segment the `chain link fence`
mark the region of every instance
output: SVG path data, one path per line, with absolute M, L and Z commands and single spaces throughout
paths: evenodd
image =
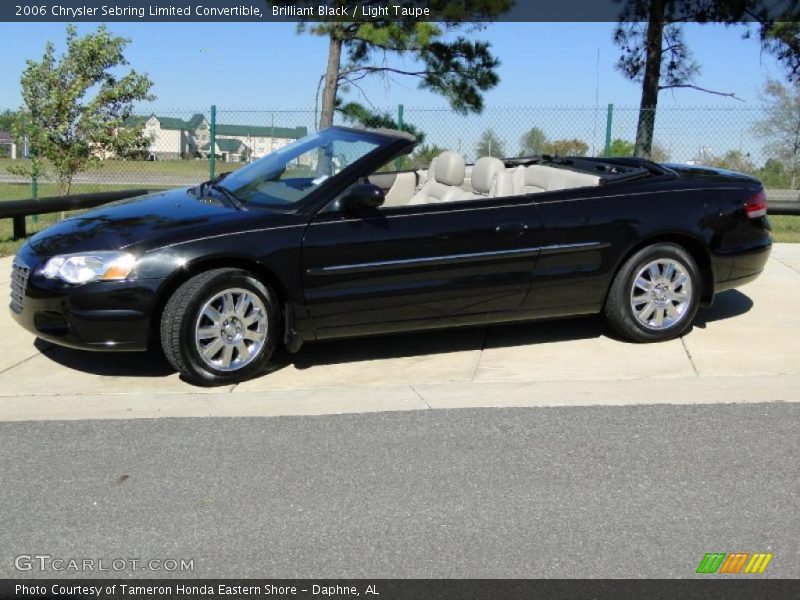
M 531 150 L 529 132 L 534 128 L 543 134 L 538 137 L 544 143 L 534 149 L 551 153 L 563 148 L 571 153 L 598 156 L 605 154 L 608 141 L 612 155 L 626 155 L 632 153 L 639 114 L 638 107 L 604 106 L 579 107 L 531 107 L 487 108 L 482 114 L 463 117 L 445 109 L 404 108 L 405 123 L 414 125 L 425 134 L 425 142 L 460 151 L 470 161 L 487 151 L 486 137 L 495 137 L 500 143 L 500 148 L 493 151 L 493 155 L 512 157 Z M 755 135 L 756 124 L 768 118 L 770 110 L 764 107 L 665 107 L 658 108 L 655 120 L 654 147 L 656 160 L 684 163 L 713 164 L 731 164 L 755 173 L 770 158 L 782 160 L 766 149 L 770 141 Z M 489 130 L 494 136 L 486 135 Z
M 160 189 L 194 184 L 221 172 L 234 170 L 314 130 L 318 115 L 313 110 L 207 109 L 146 109 L 127 124 L 140 129 L 149 141 L 149 148 L 134 159 L 100 155 L 96 165 L 74 176 L 70 190 L 73 194 L 132 188 Z M 564 155 L 631 155 L 638 121 L 638 107 L 603 106 L 575 107 L 489 107 L 479 115 L 462 116 L 446 108 L 391 107 L 383 111 L 404 128 L 420 133 L 423 141 L 414 154 L 397 163 L 401 168 L 424 167 L 439 150 L 449 149 L 461 152 L 470 163 L 483 154 L 505 157 L 545 153 Z M 760 178 L 768 188 L 785 190 L 786 197 L 796 198 L 792 183 L 792 166 L 781 150 L 757 132 L 757 125 L 770 117 L 770 110 L 764 107 L 665 107 L 659 107 L 655 122 L 654 158 L 659 161 L 706 164 L 750 173 Z M 0 200 L 50 196 L 58 194 L 57 182 L 45 163 L 34 186 L 30 178 L 11 173 L 27 163 L 25 143 L 0 133 Z

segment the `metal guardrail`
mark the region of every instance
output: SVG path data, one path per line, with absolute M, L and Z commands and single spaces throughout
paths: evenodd
M 151 190 L 141 189 L 113 191 L 54 197 L 46 197 L 37 199 L 15 200 L 0 202 L 0 219 L 13 218 L 13 235 L 14 239 L 26 238 L 26 216 L 71 210 L 92 208 L 116 201 L 148 194 Z
M 800 216 L 800 202 L 794 201 L 774 201 L 770 202 L 768 199 L 768 214 L 773 215 L 787 215 Z
M 112 202 L 144 195 L 153 191 L 144 189 L 128 190 L 103 192 L 75 195 L 63 197 L 48 197 L 37 199 L 16 200 L 0 202 L 0 219 L 13 218 L 13 234 L 14 240 L 27 237 L 25 217 L 30 215 L 51 213 L 70 210 L 93 208 Z M 768 196 L 768 213 L 772 215 L 785 215 L 800 216 L 800 201 L 770 201 Z

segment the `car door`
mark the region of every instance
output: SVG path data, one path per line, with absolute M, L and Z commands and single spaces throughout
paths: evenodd
M 413 206 L 383 207 L 359 214 L 320 211 L 313 219 L 306 232 L 302 253 L 305 298 L 314 326 L 320 337 L 351 332 L 387 331 L 481 321 L 490 313 L 517 310 L 523 302 L 531 285 L 540 235 L 541 221 L 530 197 L 474 200 Z
M 651 211 L 645 197 L 617 193 L 609 186 L 579 188 L 535 195 L 536 205 L 544 224 L 541 242 L 541 252 L 538 258 L 531 293 L 521 309 L 532 316 L 541 317 L 593 313 L 601 310 L 612 278 L 624 250 L 636 235 L 637 223 Z M 619 191 L 625 192 L 629 186 L 623 186 Z

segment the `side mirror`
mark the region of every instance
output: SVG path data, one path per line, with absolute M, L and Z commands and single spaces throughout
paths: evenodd
M 342 199 L 340 203 L 341 209 L 345 212 L 358 212 L 365 209 L 371 209 L 379 207 L 384 203 L 385 197 L 383 190 L 379 187 L 370 183 L 361 183 L 352 187 L 346 195 Z

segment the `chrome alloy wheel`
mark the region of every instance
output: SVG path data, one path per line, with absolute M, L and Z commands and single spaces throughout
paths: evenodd
M 195 344 L 201 358 L 210 368 L 228 372 L 238 370 L 249 364 L 259 355 L 265 344 L 268 332 L 268 317 L 264 303 L 254 292 L 240 288 L 226 289 L 215 295 L 203 306 L 195 325 Z
M 688 268 L 678 261 L 670 258 L 662 258 L 651 262 L 643 267 L 634 278 L 630 295 L 631 307 L 638 322 L 647 329 L 660 331 L 671 328 L 684 318 L 690 306 L 692 298 L 692 283 Z

